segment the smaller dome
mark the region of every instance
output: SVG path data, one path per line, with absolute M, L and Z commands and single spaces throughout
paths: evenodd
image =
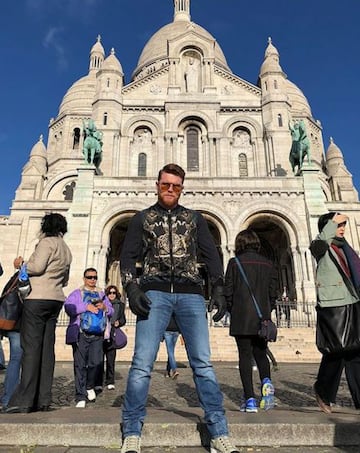
M 270 36 L 268 39 L 268 45 L 265 52 L 265 58 L 272 57 L 270 56 L 277 57 L 279 60 L 279 53 L 276 47 L 272 44 L 272 40 Z
M 294 113 L 305 113 L 311 116 L 311 109 L 307 99 L 303 93 L 294 83 L 287 79 L 284 83 L 285 83 L 285 90 L 291 104 L 291 111 Z
M 279 53 L 275 46 L 272 43 L 272 41 L 270 37 L 268 39 L 268 45 L 265 51 L 265 58 L 260 70 L 260 76 L 263 76 L 268 73 L 282 73 L 283 75 L 283 71 L 281 67 L 279 62 L 280 58 L 279 57 Z
M 43 142 L 43 135 L 41 134 L 39 138 L 39 140 L 33 147 L 30 153 L 30 159 L 39 157 L 42 158 L 46 159 L 46 148 Z
M 328 148 L 326 152 L 326 158 L 327 162 L 330 160 L 337 160 L 339 159 L 343 161 L 343 155 L 340 149 L 334 142 L 332 137 L 330 137 L 330 143 Z
M 107 70 L 119 72 L 123 75 L 123 70 L 121 65 L 117 57 L 116 57 L 114 48 L 111 48 L 111 53 L 104 61 L 101 69 L 103 70 Z
M 100 54 L 105 55 L 105 52 L 103 47 L 101 43 L 101 37 L 99 34 L 97 37 L 97 41 L 93 46 L 90 52 L 91 53 L 102 53 Z

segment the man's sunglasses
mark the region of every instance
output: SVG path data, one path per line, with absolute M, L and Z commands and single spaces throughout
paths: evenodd
M 93 275 L 89 276 L 85 276 L 86 279 L 92 280 L 96 280 L 99 278 L 96 276 L 91 276 Z
M 179 193 L 182 191 L 183 187 L 183 185 L 181 184 L 176 184 L 165 182 L 159 182 L 158 184 L 161 192 L 164 192 L 169 190 L 172 185 L 172 189 L 175 193 Z

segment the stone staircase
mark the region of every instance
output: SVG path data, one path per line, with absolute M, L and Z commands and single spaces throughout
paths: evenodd
M 278 329 L 278 337 L 276 343 L 269 343 L 269 347 L 275 356 L 278 362 L 319 362 L 321 357 L 315 346 L 315 328 L 307 327 L 300 328 L 296 327 L 287 328 L 282 327 Z M 236 345 L 234 338 L 229 336 L 229 328 L 210 326 L 210 336 L 212 356 L 212 361 L 229 361 L 234 362 L 238 361 L 238 355 Z M 72 350 L 71 346 L 65 344 L 65 326 L 58 326 L 56 332 L 56 359 L 59 361 L 72 361 Z M 126 348 L 118 352 L 117 357 L 118 361 L 131 361 L 134 343 L 135 326 L 130 325 L 123 328 L 128 337 L 128 344 Z M 178 361 L 187 361 L 185 346 L 178 340 L 175 353 Z M 167 356 L 165 344 L 161 343 L 158 355 L 158 360 L 163 361 L 167 361 Z M 9 351 L 9 343 L 5 338 L 2 342 L 6 357 L 8 357 Z

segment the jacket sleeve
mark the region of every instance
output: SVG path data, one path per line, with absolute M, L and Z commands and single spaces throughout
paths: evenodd
M 327 223 L 323 229 L 310 244 L 310 250 L 312 254 L 317 261 L 326 253 L 329 248 L 332 241 L 336 237 L 337 224 L 330 219 Z
M 107 315 L 109 319 L 111 318 L 114 312 L 114 309 L 112 304 L 109 300 L 105 295 L 104 293 L 100 293 L 100 297 L 102 298 L 104 297 L 103 301 L 107 309 Z
M 141 212 L 138 212 L 130 221 L 120 255 L 120 270 L 123 288 L 126 288 L 127 284 L 132 281 L 136 282 L 136 261 L 142 261 L 142 248 L 143 228 Z
M 117 321 L 119 321 L 119 326 L 121 327 L 125 325 L 126 323 L 125 309 L 125 305 L 124 303 L 120 301 L 119 306 L 119 312 L 117 317 Z
M 233 266 L 234 260 L 232 257 L 228 263 L 225 275 L 225 295 L 228 309 L 230 312 L 233 304 L 233 289 L 234 285 L 233 272 Z
M 197 240 L 199 249 L 202 257 L 207 267 L 208 272 L 210 277 L 211 284 L 213 285 L 224 284 L 224 278 L 223 265 L 218 252 L 216 248 L 215 243 L 212 236 L 210 232 L 206 221 L 203 216 L 199 213 L 197 213 L 198 217 L 197 222 Z
M 66 299 L 64 305 L 65 312 L 71 317 L 75 317 L 80 314 L 85 312 L 86 310 L 86 304 L 83 302 L 80 289 L 76 289 L 71 293 L 69 295 Z
M 42 238 L 36 246 L 34 251 L 27 262 L 26 261 L 27 267 L 27 271 L 30 276 L 38 275 L 42 275 L 46 270 L 51 255 L 52 249 L 52 245 L 51 241 L 48 241 L 47 238 Z

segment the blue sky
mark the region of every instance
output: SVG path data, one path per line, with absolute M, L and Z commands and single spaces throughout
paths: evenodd
M 73 83 L 88 72 L 89 52 L 99 33 L 107 56 L 113 46 L 122 65 L 128 83 L 145 43 L 162 26 L 173 20 L 173 0 L 2 0 L 0 53 L 2 62 L 0 79 L 1 95 L 0 141 L 3 172 L 0 179 L 0 214 L 8 214 L 20 177 L 21 171 L 28 159 L 31 149 L 42 133 L 47 144 L 47 129 L 50 118 L 55 117 L 64 94 Z M 304 93 L 310 104 L 314 118 L 322 122 L 325 147 L 327 147 L 330 135 L 343 152 L 348 169 L 353 175 L 356 187 L 360 190 L 359 108 L 360 98 L 360 0 L 297 0 L 259 0 L 252 2 L 241 0 L 191 0 L 191 19 L 206 29 L 217 39 L 233 72 L 244 79 L 256 84 L 269 35 L 280 54 L 280 63 L 285 73 Z

